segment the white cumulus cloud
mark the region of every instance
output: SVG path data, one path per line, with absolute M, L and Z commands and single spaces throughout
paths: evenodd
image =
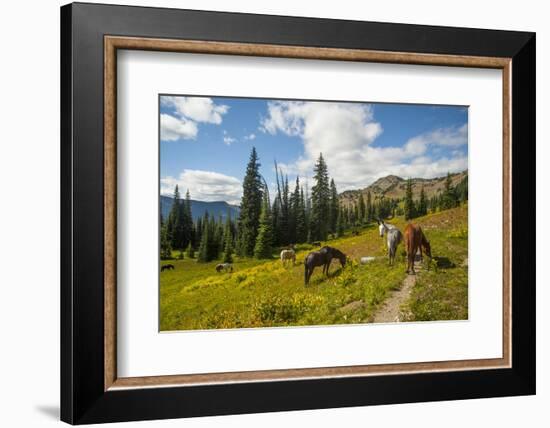
M 160 118 L 161 140 L 168 141 L 175 141 L 181 139 L 195 139 L 198 132 L 198 128 L 196 123 L 183 118 L 179 119 L 168 114 L 163 113 Z
M 373 144 L 383 131 L 381 124 L 375 120 L 372 106 L 367 104 L 314 102 L 286 101 L 268 102 L 268 115 L 261 120 L 259 129 L 263 132 L 271 134 L 280 133 L 301 138 L 304 148 L 304 154 L 291 164 L 279 164 L 284 173 L 310 177 L 317 158 L 321 152 L 328 165 L 330 174 L 335 180 L 340 190 L 363 188 L 370 184 L 378 178 L 391 174 L 428 178 L 466 169 L 468 164 L 466 156 L 460 153 L 451 158 L 434 159 L 425 155 L 429 146 L 439 146 L 458 147 L 467 143 L 467 127 L 438 129 L 411 139 L 401 146 L 389 147 L 378 147 Z
M 204 201 L 225 201 L 231 204 L 239 204 L 242 193 L 242 184 L 237 178 L 223 174 L 211 171 L 184 169 L 178 177 L 168 176 L 161 178 L 161 194 L 166 195 L 172 195 L 176 184 L 178 185 L 181 193 L 184 194 L 188 188 L 192 199 Z
M 228 106 L 215 103 L 211 98 L 205 97 L 162 96 L 161 97 L 161 105 L 175 109 L 173 114 L 169 114 L 165 113 L 161 114 L 161 140 L 174 141 L 181 139 L 195 139 L 198 133 L 198 123 L 205 123 L 220 125 L 223 117 L 229 110 Z

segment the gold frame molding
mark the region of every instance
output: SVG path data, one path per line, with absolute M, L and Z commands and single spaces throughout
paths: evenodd
M 104 36 L 104 390 L 134 388 L 246 382 L 315 378 L 352 377 L 373 375 L 503 368 L 511 368 L 511 272 L 511 185 L 512 181 L 511 144 L 511 58 L 427 54 L 293 46 L 147 38 Z M 117 49 L 211 54 L 350 61 L 501 69 L 503 81 L 503 268 L 503 321 L 502 325 L 503 343 L 503 358 L 392 364 L 237 372 L 117 378 L 116 355 L 116 205 L 117 171 L 116 127 Z

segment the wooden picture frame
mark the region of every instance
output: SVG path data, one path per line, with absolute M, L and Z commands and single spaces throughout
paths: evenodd
M 62 251 L 61 352 L 62 420 L 72 424 L 333 407 L 529 394 L 535 393 L 535 287 L 534 236 L 519 234 L 517 225 L 526 222 L 534 223 L 535 211 L 535 34 L 528 33 L 239 14 L 84 4 L 71 4 L 61 8 L 62 192 Z M 276 57 L 470 67 L 502 69 L 503 76 L 503 278 L 503 358 L 493 359 L 240 372 L 209 374 L 118 378 L 116 365 L 116 49 Z

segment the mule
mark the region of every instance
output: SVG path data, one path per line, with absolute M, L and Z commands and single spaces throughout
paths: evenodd
M 306 257 L 304 261 L 305 273 L 305 285 L 308 285 L 311 276 L 315 267 L 323 266 L 323 273 L 328 276 L 330 265 L 333 258 L 337 258 L 340 262 L 342 267 L 344 267 L 346 263 L 346 255 L 336 248 L 325 246 L 318 251 L 310 252 Z
M 424 249 L 425 253 L 430 259 L 432 258 L 431 251 L 431 247 L 420 226 L 409 223 L 405 229 L 405 246 L 407 254 L 407 273 L 415 274 L 414 266 L 415 256 L 419 250 L 421 258 L 423 258 L 422 249 Z

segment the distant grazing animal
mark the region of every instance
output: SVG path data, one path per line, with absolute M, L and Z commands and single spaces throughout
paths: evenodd
M 310 244 L 313 246 L 321 247 L 321 242 L 317 241 L 313 242 Z
M 233 268 L 232 264 L 228 263 L 223 263 L 216 265 L 216 267 L 215 268 L 218 273 L 221 272 L 225 271 L 226 272 L 233 272 Z
M 285 262 L 289 260 L 292 261 L 293 265 L 295 264 L 296 260 L 296 254 L 294 250 L 290 249 L 286 249 L 281 251 L 280 255 L 280 259 L 283 264 L 285 264 Z
M 161 267 L 161 272 L 167 270 L 173 270 L 175 269 L 174 265 L 170 264 L 166 264 Z
M 323 266 L 323 273 L 328 276 L 330 265 L 333 258 L 337 258 L 340 262 L 343 268 L 346 263 L 346 255 L 337 249 L 332 247 L 325 246 L 321 250 L 312 252 L 308 254 L 304 261 L 305 273 L 305 285 L 308 285 L 311 276 L 315 267 L 319 266 Z
M 398 245 L 403 240 L 403 236 L 400 230 L 396 228 L 390 229 L 386 232 L 387 236 L 388 255 L 390 267 L 394 264 Z
M 431 260 L 431 246 L 424 234 L 421 227 L 413 224 L 408 224 L 404 231 L 405 239 L 405 244 L 407 255 L 407 273 L 415 274 L 414 265 L 415 256 L 419 250 L 422 258 L 422 248 L 424 248 L 425 252 Z
M 360 233 L 356 230 L 353 230 L 352 232 L 352 236 L 358 236 L 359 234 Z

